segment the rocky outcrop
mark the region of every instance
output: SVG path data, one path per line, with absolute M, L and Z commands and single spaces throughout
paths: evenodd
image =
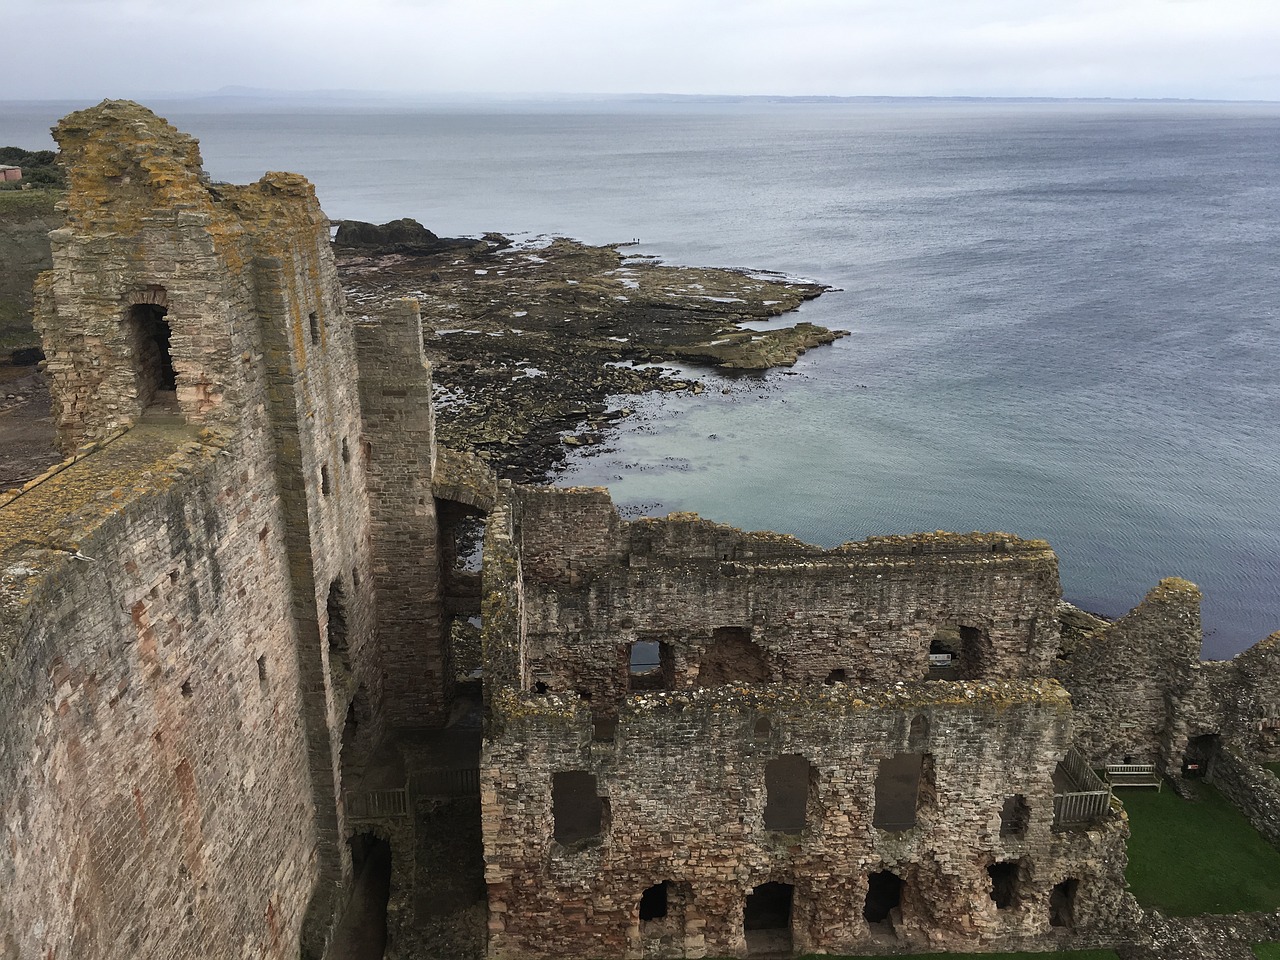
M 344 220 L 340 224 L 333 243 L 339 250 L 372 251 L 413 256 L 424 256 L 449 251 L 463 251 L 475 249 L 487 249 L 487 243 L 473 239 L 441 238 L 413 218 L 403 218 L 379 225 L 356 220 Z
M 352 308 L 376 313 L 387 296 L 412 296 L 422 301 L 427 353 L 432 362 L 441 412 L 438 428 L 442 443 L 484 456 L 503 478 L 541 483 L 564 457 L 566 448 L 593 444 L 606 424 L 631 413 L 628 407 L 609 409 L 608 398 L 648 391 L 703 391 L 704 382 L 687 370 L 676 376 L 661 364 L 676 362 L 752 372 L 793 364 L 804 351 L 846 335 L 808 322 L 756 331 L 744 323 L 778 317 L 821 295 L 828 287 L 765 273 L 664 265 L 652 258 L 630 255 L 620 246 L 593 246 L 562 238 L 543 238 L 517 245 L 490 233 L 481 247 L 460 255 L 456 250 L 430 256 L 359 256 L 340 248 L 339 270 Z

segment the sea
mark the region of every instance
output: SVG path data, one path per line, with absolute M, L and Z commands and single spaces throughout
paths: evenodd
M 1206 658 L 1229 658 L 1280 627 L 1280 103 L 927 100 L 802 101 L 634 98 L 460 103 L 160 101 L 148 105 L 200 139 L 207 170 L 215 179 L 246 183 L 272 168 L 305 173 L 331 217 L 379 221 L 413 216 L 440 235 L 568 236 L 599 243 L 638 241 L 628 251 L 678 263 L 778 271 L 835 288 L 778 323 L 804 320 L 850 331 L 850 336 L 806 354 L 794 368 L 746 377 L 703 372 L 713 386 L 703 393 L 614 400 L 639 411 L 609 435 L 603 449 L 574 455 L 560 481 L 609 485 L 628 515 L 687 510 L 742 527 L 783 531 L 825 546 L 891 532 L 998 530 L 1052 542 L 1067 600 L 1113 617 L 1133 608 L 1162 577 L 1183 576 L 1202 587 Z M 48 126 L 79 103 L 0 103 L 0 144 L 49 148 Z

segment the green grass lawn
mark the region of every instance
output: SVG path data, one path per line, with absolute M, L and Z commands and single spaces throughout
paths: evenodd
M 1130 819 L 1132 835 L 1129 845 L 1128 883 L 1140 903 L 1174 916 L 1273 910 L 1280 906 L 1280 853 L 1266 843 L 1233 806 L 1208 784 L 1196 784 L 1200 798 L 1196 803 L 1183 800 L 1168 785 L 1161 791 L 1127 789 L 1120 793 Z
M 1264 768 L 1268 769 L 1280 777 L 1280 761 L 1263 764 Z
M 1280 943 L 1272 943 L 1270 944 L 1258 944 L 1253 946 L 1254 954 L 1261 960 L 1280 960 Z

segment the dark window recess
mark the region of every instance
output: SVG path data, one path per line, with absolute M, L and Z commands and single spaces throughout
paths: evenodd
M 318 343 L 320 336 L 320 326 L 317 312 L 312 311 L 308 316 L 310 339 L 312 343 Z
M 553 835 L 555 840 L 565 846 L 600 835 L 603 821 L 603 803 L 597 792 L 596 776 L 584 771 L 554 773 L 552 780 L 552 802 L 554 825 Z
M 1008 910 L 1017 907 L 1019 900 L 1018 892 L 1019 864 L 1012 862 L 1002 862 L 990 865 L 987 869 L 991 884 L 991 898 L 999 910 Z
M 808 801 L 812 777 L 812 768 L 807 759 L 799 755 L 784 755 L 769 762 L 766 766 L 765 776 L 766 786 L 766 804 L 764 812 L 765 829 L 788 832 L 800 832 L 806 825 Z
M 349 463 L 350 461 L 350 451 L 347 438 L 343 437 L 341 441 L 341 457 L 344 464 Z
M 756 722 L 754 726 L 754 737 L 758 740 L 764 740 L 768 739 L 771 733 L 771 725 L 770 720 L 766 717 L 761 717 Z
M 181 693 L 184 698 L 190 698 L 193 694 L 193 689 L 189 679 L 183 682 L 181 686 Z
M 597 742 L 613 742 L 616 737 L 617 721 L 616 717 L 599 715 L 601 716 L 593 716 L 592 722 L 593 726 L 593 740 Z
M 869 875 L 867 894 L 863 914 L 865 920 L 870 924 L 882 924 L 890 922 L 892 912 L 900 907 L 903 882 L 899 876 L 889 871 L 880 871 Z
M 331 491 L 331 486 L 328 465 L 321 465 L 321 491 L 324 496 L 330 495 Z
M 767 683 L 771 678 L 771 672 L 763 650 L 751 641 L 749 629 L 741 627 L 723 627 L 715 629 L 699 665 L 698 684 L 704 687 L 718 686 L 732 683 Z
M 840 683 L 846 683 L 848 678 L 846 670 L 842 668 L 831 670 L 826 678 L 825 683 L 829 685 Z
M 1001 817 L 1000 836 L 1005 837 L 1020 837 L 1024 836 L 1029 825 L 1031 816 L 1031 810 L 1024 795 L 1016 794 L 1006 798 L 1001 811 Z
M 875 788 L 875 806 L 872 825 L 880 829 L 894 832 L 910 829 L 916 825 L 917 815 L 917 803 L 920 791 L 924 756 L 919 753 L 900 753 L 879 762 Z
M 345 673 L 350 671 L 350 661 L 344 593 L 340 582 L 335 581 L 331 584 L 326 605 L 328 624 L 328 644 L 330 668 L 331 672 L 339 670 Z
M 928 740 L 930 728 L 928 718 L 922 714 L 918 714 L 912 719 L 909 730 L 909 741 L 912 746 L 921 746 Z
M 1074 927 L 1074 920 L 1075 902 L 1079 884 L 1078 880 L 1074 878 L 1069 878 L 1055 885 L 1051 891 L 1049 903 L 1050 913 L 1050 923 L 1052 927 L 1069 928 Z
M 642 923 L 666 918 L 668 911 L 669 891 L 670 883 L 666 881 L 643 890 L 639 906 L 639 918 Z
M 267 680 L 267 659 L 265 655 L 263 655 L 257 658 L 257 669 L 259 681 L 265 683 Z

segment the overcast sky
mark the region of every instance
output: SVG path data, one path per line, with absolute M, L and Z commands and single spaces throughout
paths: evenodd
M 1280 100 L 1280 0 L 670 0 L 110 0 L 0 0 L 0 22 L 34 26 L 41 42 L 21 44 L 11 32 L 3 39 L 0 78 L 3 99 L 132 97 L 209 92 L 230 85 L 289 90 L 352 89 L 416 94 L 661 92 L 706 94 L 1176 97 Z

